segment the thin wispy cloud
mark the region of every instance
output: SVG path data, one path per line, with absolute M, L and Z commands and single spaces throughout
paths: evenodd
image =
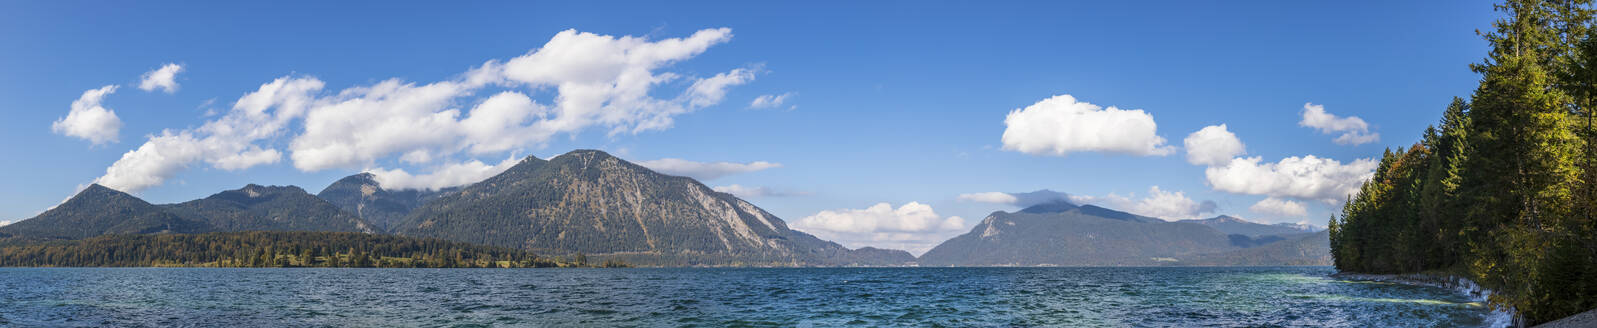
M 1323 105 L 1317 105 L 1310 103 L 1305 103 L 1302 118 L 1299 123 L 1300 126 L 1313 128 L 1324 134 L 1332 134 L 1341 133 L 1333 141 L 1338 144 L 1347 145 L 1359 145 L 1379 141 L 1379 133 L 1369 132 L 1369 125 L 1362 119 L 1356 116 L 1339 117 L 1326 111 Z
M 796 93 L 792 92 L 786 92 L 788 93 L 776 94 L 771 94 L 761 95 L 752 100 L 749 106 L 750 109 L 766 109 L 781 108 L 788 103 L 789 98 L 795 97 Z M 785 109 L 796 109 L 796 105 L 790 105 Z

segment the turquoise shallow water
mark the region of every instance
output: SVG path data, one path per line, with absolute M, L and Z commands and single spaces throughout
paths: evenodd
M 187 269 L 156 268 L 0 268 L 0 326 L 246 327 L 263 326 L 560 326 L 796 326 L 800 327 L 865 326 L 1173 326 L 1452 327 L 1481 325 L 1489 310 L 1445 289 L 1389 284 L 1348 282 L 1327 277 L 1335 271 L 1329 267 L 1289 268 L 841 268 L 807 269 Z

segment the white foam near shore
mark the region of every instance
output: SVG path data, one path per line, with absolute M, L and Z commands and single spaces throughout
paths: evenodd
M 1334 277 L 1352 280 L 1386 282 L 1413 285 L 1428 286 L 1449 289 L 1466 296 L 1474 302 L 1478 302 L 1489 307 L 1489 299 L 1493 292 L 1466 278 L 1454 276 L 1438 276 L 1423 274 L 1402 274 L 1398 275 L 1376 274 L 1338 273 Z M 1523 326 L 1523 321 L 1518 319 L 1517 311 L 1511 307 L 1491 307 L 1491 312 L 1484 321 L 1486 327 L 1499 328 Z

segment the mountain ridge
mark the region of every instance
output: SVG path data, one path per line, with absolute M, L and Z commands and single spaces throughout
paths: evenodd
M 227 190 L 203 198 L 175 204 L 159 205 L 173 213 L 195 221 L 207 222 L 217 231 L 287 231 L 376 232 L 371 224 L 340 209 L 336 206 L 296 186 L 268 186 L 249 184 L 239 189 Z
M 1227 215 L 1220 215 L 1215 217 L 1206 219 L 1199 219 L 1183 220 L 1178 222 L 1188 222 L 1206 225 L 1228 234 L 1239 234 L 1251 237 L 1257 237 L 1275 235 L 1285 235 L 1298 234 L 1313 231 L 1307 231 L 1297 228 L 1278 225 L 1264 224 L 1250 221 L 1240 218 Z
M 718 265 L 732 262 L 795 265 L 900 264 L 914 260 L 903 250 L 887 254 L 852 250 L 789 228 L 782 219 L 730 194 L 718 192 L 691 178 L 662 174 L 597 150 L 575 150 L 546 161 L 531 156 L 504 172 L 418 207 L 393 231 L 400 235 L 433 237 L 488 245 L 529 249 L 548 249 L 591 254 L 614 254 L 630 256 L 629 262 L 649 262 L 649 255 L 673 264 L 692 265 Z
M 374 225 L 378 231 L 388 232 L 418 206 L 426 202 L 456 191 L 459 187 L 452 187 L 435 190 L 413 189 L 402 189 L 394 190 L 384 188 L 372 173 L 362 172 L 339 179 L 316 194 L 316 196 Z
M 1323 264 L 1329 253 L 1317 255 L 1314 240 L 1303 240 L 1308 234 L 1283 227 L 1254 223 L 1228 216 L 1199 220 L 1167 221 L 1093 205 L 1074 205 L 1062 200 L 1030 206 L 1014 212 L 997 211 L 987 217 L 968 232 L 945 241 L 919 257 L 916 262 L 924 266 L 1158 266 L 1181 265 L 1284 265 Z
M 97 184 L 91 184 L 64 202 L 32 218 L 0 227 L 0 232 L 17 237 L 45 239 L 77 239 L 109 234 L 180 233 L 210 232 L 211 228 L 207 224 L 180 217 L 134 196 Z

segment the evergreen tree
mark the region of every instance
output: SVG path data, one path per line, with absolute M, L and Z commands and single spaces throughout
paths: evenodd
M 1505 17 L 1494 23 L 1495 30 L 1482 35 L 1492 45 L 1486 61 L 1471 66 L 1483 78 L 1468 102 L 1456 97 L 1443 113 L 1440 126 L 1426 129 L 1421 142 L 1405 150 L 1387 151 L 1370 180 L 1345 203 L 1341 217 L 1330 220 L 1331 245 L 1336 266 L 1343 271 L 1386 273 L 1440 269 L 1467 273 L 1478 282 L 1497 291 L 1492 299 L 1493 304 L 1515 306 L 1534 324 L 1597 307 L 1597 212 L 1597 105 L 1597 39 L 1594 35 L 1591 0 L 1512 0 L 1496 7 Z

